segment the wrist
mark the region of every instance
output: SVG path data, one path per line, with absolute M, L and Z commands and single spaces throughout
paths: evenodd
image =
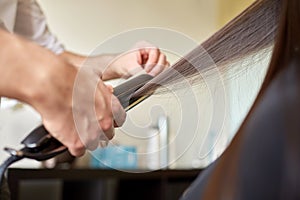
M 119 54 L 109 54 L 105 55 L 100 55 L 90 59 L 97 59 L 98 61 L 96 67 L 98 67 L 102 73 L 102 80 L 108 80 L 112 79 L 119 78 L 122 76 L 117 69 L 118 69 L 118 67 L 116 63 L 116 59 L 118 55 Z

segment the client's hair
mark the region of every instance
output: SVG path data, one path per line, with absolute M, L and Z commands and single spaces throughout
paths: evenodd
M 148 84 L 135 93 L 135 97 L 143 96 L 148 93 L 151 93 L 162 85 L 169 85 L 180 82 L 180 81 L 189 79 L 193 81 L 193 83 L 202 82 L 202 76 L 201 74 L 217 68 L 220 72 L 225 72 L 229 70 L 228 66 L 235 62 L 237 62 L 251 55 L 254 55 L 264 50 L 268 51 L 272 46 L 276 34 L 279 16 L 280 14 L 280 0 L 257 0 L 247 9 L 208 39 L 177 62 L 170 68 L 156 77 Z M 235 75 L 246 69 L 247 65 L 243 65 L 245 68 L 236 68 Z M 253 65 L 253 63 L 249 63 L 249 65 Z M 261 57 L 266 56 L 262 54 Z

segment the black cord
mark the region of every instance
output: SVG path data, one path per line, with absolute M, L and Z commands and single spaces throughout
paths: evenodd
M 1 163 L 0 170 L 0 184 L 1 184 L 3 180 L 4 174 L 7 168 L 13 163 L 23 158 L 24 157 L 18 156 L 13 155 L 11 156 L 6 160 L 5 159 L 5 163 L 4 161 L 2 165 Z

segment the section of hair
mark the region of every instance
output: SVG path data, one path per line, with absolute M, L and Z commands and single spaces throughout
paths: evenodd
M 268 49 L 272 46 L 277 28 L 279 13 L 279 4 L 280 0 L 258 0 L 247 9 L 208 39 L 181 59 L 177 61 L 174 65 L 164 72 L 159 75 L 135 93 L 136 97 L 151 93 L 161 86 L 173 85 L 173 87 L 179 83 L 188 79 L 192 84 L 201 83 L 203 79 L 203 74 L 214 74 L 217 68 L 218 72 L 224 73 L 229 70 L 233 63 L 238 62 L 260 51 Z M 255 63 L 249 61 L 249 64 L 236 69 L 234 74 L 239 74 L 239 73 Z M 163 88 L 161 92 L 165 92 Z

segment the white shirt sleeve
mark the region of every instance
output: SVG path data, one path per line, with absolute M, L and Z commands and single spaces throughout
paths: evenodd
M 16 14 L 17 4 L 18 0 L 0 0 L 0 27 L 5 30 L 12 33 L 14 27 Z
M 49 30 L 47 25 L 46 18 L 39 5 L 35 0 L 18 0 L 16 19 L 14 29 L 14 33 L 21 35 L 26 38 L 33 41 L 46 48 L 47 48 L 57 54 L 61 53 L 65 50 L 63 46 L 57 39 Z

